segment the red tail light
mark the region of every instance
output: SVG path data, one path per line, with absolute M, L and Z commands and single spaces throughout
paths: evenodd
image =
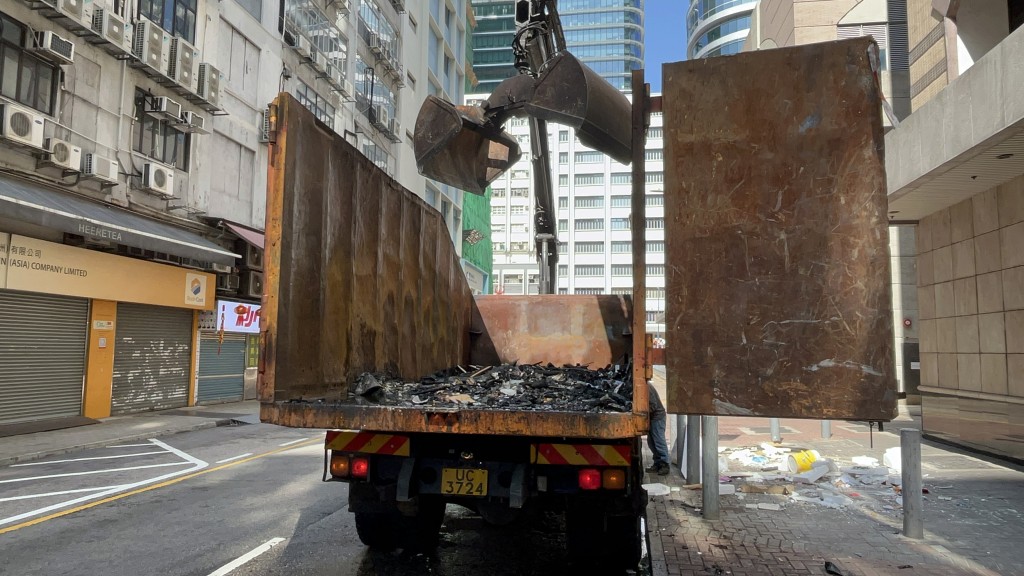
M 356 457 L 351 460 L 351 475 L 355 478 L 365 478 L 368 476 L 369 462 L 367 458 L 360 457 Z
M 578 473 L 578 479 L 579 487 L 583 490 L 596 490 L 601 488 L 602 484 L 602 476 L 601 471 L 594 469 L 581 469 Z

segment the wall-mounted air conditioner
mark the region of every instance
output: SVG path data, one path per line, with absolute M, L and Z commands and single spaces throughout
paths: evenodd
M 174 37 L 171 42 L 169 65 L 167 73 L 170 78 L 193 93 L 197 92 L 198 76 L 198 70 L 200 54 L 196 48 L 180 37 Z
M 240 278 L 238 275 L 230 274 L 218 274 L 216 277 L 217 284 L 216 285 L 216 290 L 220 292 L 225 292 L 234 293 L 238 291 L 240 283 Z
M 78 172 L 81 170 L 82 154 L 82 149 L 66 141 L 54 138 L 47 138 L 44 142 L 44 147 L 48 152 L 43 155 L 40 163 L 43 165 L 58 167 L 70 171 Z
M 386 130 L 389 124 L 390 116 L 387 108 L 382 105 L 376 105 L 373 110 L 372 124 L 380 130 Z
M 199 134 L 206 134 L 210 133 L 205 128 L 205 118 L 194 112 L 190 111 L 184 111 L 181 117 L 181 121 L 171 126 L 176 129 L 183 132 Z
M 52 5 L 63 15 L 77 22 L 86 22 L 86 12 L 85 8 L 86 0 L 52 0 Z M 91 4 L 91 0 L 88 2 Z
M 197 90 L 197 94 L 207 102 L 214 106 L 219 106 L 219 87 L 221 75 L 218 69 L 211 64 L 207 63 L 201 63 L 199 67 Z
M 296 33 L 292 35 L 293 41 L 292 47 L 300 57 L 307 59 L 311 57 L 312 50 L 312 46 L 309 40 L 305 36 Z
M 212 271 L 223 274 L 231 274 L 234 270 L 233 266 L 224 264 L 216 263 L 209 263 L 209 267 Z
M 11 143 L 27 146 L 38 149 L 44 149 L 44 116 L 30 109 L 11 104 L 0 102 L 0 114 L 2 114 L 2 131 L 0 131 L 0 137 Z
M 240 294 L 246 297 L 255 298 L 260 298 L 263 294 L 263 276 L 261 272 L 253 271 L 250 270 L 243 273 L 240 289 Z
M 145 107 L 144 112 L 148 115 L 168 120 L 172 122 L 179 122 L 182 116 L 182 108 L 181 104 L 167 97 L 159 96 L 161 97 L 145 98 Z
M 164 198 L 169 198 L 173 197 L 173 182 L 174 176 L 173 169 L 163 165 L 154 163 L 147 163 L 143 166 L 142 189 L 156 194 Z
M 320 73 L 326 73 L 328 64 L 327 58 L 323 53 L 317 50 L 314 50 L 311 55 L 310 63 L 313 69 Z
M 50 31 L 42 31 L 37 33 L 27 41 L 35 43 L 29 48 L 32 52 L 49 60 L 57 64 L 72 64 L 74 60 L 74 43 Z
M 133 43 L 133 54 L 144 64 L 152 70 L 158 72 L 162 75 L 166 75 L 169 65 L 170 35 L 156 24 L 140 16 L 134 26 Z
M 126 53 L 132 53 L 132 27 L 126 24 L 124 19 L 112 11 L 104 8 L 97 8 L 94 12 L 92 22 L 92 28 L 94 32 L 102 37 L 107 41 L 118 48 L 119 51 Z
M 384 43 L 380 36 L 371 32 L 369 46 L 372 53 L 378 56 L 382 56 L 384 49 Z
M 401 125 L 395 118 L 391 118 L 389 122 L 388 127 L 386 131 L 390 140 L 394 142 L 401 142 L 402 137 L 401 130 Z
M 99 181 L 111 184 L 119 184 L 118 175 L 119 166 L 117 161 L 115 160 L 91 153 L 87 153 L 83 155 L 82 164 L 82 177 L 99 180 Z
M 253 246 L 250 244 L 246 244 L 243 253 L 243 266 L 249 269 L 256 270 L 263 270 L 263 250 Z

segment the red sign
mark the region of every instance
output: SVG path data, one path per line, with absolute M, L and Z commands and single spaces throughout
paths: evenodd
M 225 332 L 258 333 L 259 327 L 260 305 L 223 300 L 217 300 L 217 330 Z

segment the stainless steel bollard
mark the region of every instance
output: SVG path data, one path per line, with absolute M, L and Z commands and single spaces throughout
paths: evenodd
M 686 451 L 687 457 L 686 462 L 685 475 L 687 482 L 692 484 L 698 482 L 701 476 L 701 416 L 692 414 L 687 416 L 686 431 Z
M 921 460 L 921 431 L 916 429 L 902 429 L 900 433 L 902 478 L 903 517 L 904 535 L 909 538 L 920 539 L 924 538 L 922 514 L 923 509 Z
M 703 461 L 702 490 L 703 507 L 702 512 L 703 518 L 710 520 L 716 520 L 720 519 L 718 448 L 718 421 L 717 416 L 702 416 L 702 457 Z

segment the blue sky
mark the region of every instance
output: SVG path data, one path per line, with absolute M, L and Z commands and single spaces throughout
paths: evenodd
M 686 60 L 686 45 L 685 12 L 689 4 L 689 0 L 645 0 L 645 69 L 646 81 L 651 84 L 652 92 L 661 92 L 661 65 L 666 62 Z

